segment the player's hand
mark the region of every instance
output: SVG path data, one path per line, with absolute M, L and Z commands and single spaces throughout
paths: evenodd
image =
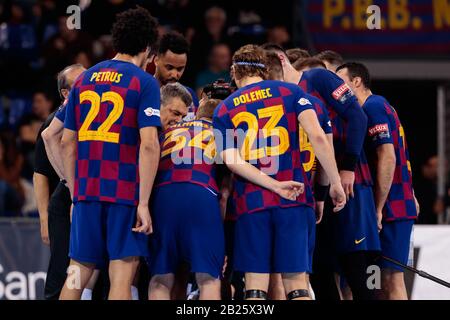
M 344 190 L 346 197 L 347 201 L 348 201 L 350 197 L 354 198 L 354 190 L 353 190 L 355 178 L 355 173 L 352 171 L 342 170 L 341 172 L 340 170 L 340 175 L 342 186 Z
M 315 209 L 316 217 L 316 224 L 318 224 L 322 221 L 324 208 L 324 201 L 318 201 L 317 200 Z
M 346 200 L 347 198 L 342 185 L 339 183 L 335 183 L 330 185 L 330 189 L 329 194 L 332 200 L 335 207 L 333 208 L 333 212 L 337 212 L 341 210 L 345 207 L 347 201 Z
M 379 233 L 382 229 L 382 220 L 383 216 L 382 211 L 377 210 L 377 223 L 378 231 Z
M 137 219 L 136 223 L 135 228 L 132 229 L 133 232 L 144 233 L 149 236 L 153 231 L 152 224 L 152 222 L 149 210 L 148 205 L 139 205 L 137 208 Z
M 304 184 L 299 182 L 293 181 L 278 181 L 277 185 L 273 191 L 275 192 L 280 196 L 288 200 L 295 201 L 299 195 L 303 193 L 304 191 Z
M 417 213 L 417 216 L 419 216 L 420 212 L 420 205 L 416 197 L 414 196 L 415 205 Z
M 70 209 L 70 223 L 72 223 L 72 219 L 73 213 L 74 205 L 72 202 Z
M 42 242 L 46 245 L 48 245 L 50 244 L 48 226 L 48 219 L 46 218 L 42 219 L 40 219 L 40 230 Z

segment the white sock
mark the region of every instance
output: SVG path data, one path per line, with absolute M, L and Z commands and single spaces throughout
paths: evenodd
M 139 293 L 137 287 L 133 286 L 131 286 L 131 290 L 132 300 L 139 300 Z
M 81 300 L 92 300 L 92 289 L 88 289 L 86 287 L 83 291 L 81 296 Z

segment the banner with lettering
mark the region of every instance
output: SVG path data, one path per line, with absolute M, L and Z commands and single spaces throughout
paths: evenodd
M 38 219 L 30 220 L 16 220 L 0 219 L 0 300 L 40 300 L 44 298 L 44 288 L 50 253 L 49 248 L 42 243 L 40 235 L 40 227 Z
M 307 0 L 304 4 L 303 9 L 309 38 L 316 51 L 333 50 L 345 55 L 372 56 L 430 57 L 439 56 L 450 58 L 450 0 Z

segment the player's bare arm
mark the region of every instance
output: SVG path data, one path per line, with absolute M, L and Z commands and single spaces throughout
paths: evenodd
M 304 184 L 296 181 L 277 181 L 242 159 L 238 150 L 239 149 L 227 149 L 220 154 L 222 158 L 232 172 L 239 175 L 253 183 L 261 186 L 276 193 L 282 197 L 289 200 L 295 200 L 304 190 Z
M 334 153 L 327 137 L 321 128 L 314 110 L 306 110 L 299 115 L 299 121 L 301 126 L 303 127 L 309 138 L 317 157 L 325 171 L 330 181 L 330 195 L 332 198 L 335 205 L 334 211 L 336 212 L 342 209 L 345 205 L 346 201 L 344 191 L 341 185 L 341 181 L 334 156 Z
M 148 205 L 154 181 L 158 167 L 160 154 L 160 147 L 158 139 L 157 127 L 146 127 L 141 129 L 140 130 L 140 135 L 141 141 L 139 155 L 139 175 L 140 179 L 139 202 L 137 210 L 137 222 L 133 231 L 147 234 L 147 235 L 153 232 L 151 219 Z
M 382 212 L 389 194 L 394 176 L 395 169 L 396 163 L 396 159 L 395 150 L 393 144 L 383 144 L 378 146 L 376 150 L 377 158 L 377 175 L 375 185 L 375 202 L 377 214 L 378 228 L 380 231 L 382 227 L 381 220 L 382 222 Z
M 320 163 L 319 161 L 317 164 L 317 170 L 314 180 L 315 178 L 315 183 L 320 186 L 328 186 L 330 183 L 329 179 L 324 169 Z M 315 207 L 316 215 L 316 224 L 318 224 L 322 221 L 324 206 L 324 201 L 316 199 L 316 209 Z M 334 152 L 333 141 L 333 135 L 331 134 L 326 134 L 327 137 L 331 147 L 333 150 L 333 154 Z
M 39 173 L 35 172 L 33 175 L 33 181 L 34 191 L 36 199 L 40 221 L 41 238 L 44 244 L 49 245 L 48 217 L 48 208 L 50 196 L 49 185 L 49 181 L 48 177 Z
M 77 147 L 77 133 L 74 131 L 68 129 L 64 129 L 61 142 L 61 149 L 63 161 L 63 175 L 67 181 L 67 185 L 70 191 L 72 199 L 74 195 L 74 184 L 75 170 Z
M 65 124 L 55 117 L 47 128 L 42 132 L 42 136 L 47 154 L 49 160 L 55 171 L 61 179 L 65 179 L 63 172 L 64 169 L 63 164 L 63 160 L 61 146 L 61 141 L 63 133 L 64 125 Z

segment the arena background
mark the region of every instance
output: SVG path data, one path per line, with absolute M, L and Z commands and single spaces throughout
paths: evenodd
M 242 44 L 272 42 L 277 43 L 287 48 L 302 47 L 314 54 L 326 49 L 334 50 L 342 54 L 346 60 L 354 60 L 366 63 L 373 77 L 373 91 L 386 97 L 397 110 L 404 126 L 412 160 L 414 186 L 422 211 L 414 232 L 415 253 L 414 262 L 416 267 L 450 282 L 450 195 L 448 161 L 450 153 L 450 0 L 348 0 L 232 1 L 154 0 L 145 1 L 105 0 L 58 1 L 53 0 L 1 0 L 0 5 L 0 258 L 0 299 L 41 299 L 49 250 L 40 240 L 39 223 L 32 187 L 33 152 L 37 131 L 48 113 L 58 106 L 55 74 L 67 65 L 78 61 L 87 67 L 113 55 L 109 31 L 116 14 L 137 4 L 147 8 L 159 19 L 161 35 L 171 29 L 185 34 L 191 45 L 188 67 L 181 82 L 195 89 L 220 77 L 227 77 L 232 52 Z M 427 280 L 408 273 L 408 288 L 412 299 L 450 299 L 450 290 Z M 69 5 L 78 5 L 81 9 L 81 30 L 69 30 L 66 26 Z M 381 15 L 381 29 L 368 29 L 366 9 L 372 4 L 377 5 Z M 12 210 L 10 205 L 17 197 L 18 189 L 24 196 L 24 201 Z M 215 44 L 226 44 L 214 52 Z

